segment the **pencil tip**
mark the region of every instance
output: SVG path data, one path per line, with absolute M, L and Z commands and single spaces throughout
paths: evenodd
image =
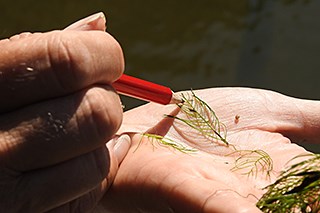
M 181 96 L 173 92 L 172 95 L 171 102 L 170 100 L 169 104 L 177 104 L 182 102 Z

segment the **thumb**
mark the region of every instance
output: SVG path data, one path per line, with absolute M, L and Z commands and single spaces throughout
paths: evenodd
M 106 29 L 106 18 L 103 12 L 98 12 L 100 13 L 97 13 L 82 19 L 70 25 L 63 30 L 69 30 L 86 31 L 92 30 L 105 31 Z
M 126 134 L 121 134 L 123 135 L 117 136 L 107 143 L 107 147 L 109 151 L 111 160 L 111 164 L 116 164 L 116 165 L 111 167 L 115 167 L 116 168 L 116 170 L 125 157 L 131 145 L 131 140 L 130 136 Z M 114 160 L 112 159 L 113 157 L 114 159 Z

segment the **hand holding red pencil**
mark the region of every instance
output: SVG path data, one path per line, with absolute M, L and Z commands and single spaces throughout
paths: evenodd
M 66 30 L 35 34 L 25 33 L 0 41 L 0 98 L 1 102 L 0 109 L 0 129 L 0 168 L 0 198 L 0 209 L 5 212 L 23 212 L 27 211 L 40 212 L 51 210 L 62 211 L 73 205 L 77 209 L 80 204 L 82 211 L 92 208 L 100 197 L 108 188 L 116 174 L 119 164 L 124 157 L 129 147 L 130 138 L 126 135 L 107 142 L 115 133 L 121 124 L 122 110 L 118 96 L 108 83 L 112 82 L 121 75 L 124 67 L 121 48 L 114 38 L 105 32 L 105 17 L 100 13 L 80 21 L 70 26 Z M 169 88 L 128 76 L 124 75 L 113 85 L 119 93 L 130 95 L 138 98 L 163 104 L 168 104 L 172 99 L 172 92 Z M 87 48 L 78 48 L 85 44 Z
M 117 41 L 105 31 L 105 19 L 102 12 L 75 23 L 66 30 L 62 31 L 57 30 L 45 33 L 25 33 L 14 36 L 9 39 L 0 40 L 0 126 L 0 212 L 69 212 L 71 208 L 76 211 L 86 212 L 91 210 L 112 182 L 117 172 L 119 164 L 128 150 L 130 138 L 126 135 L 112 139 L 122 122 L 122 107 L 118 96 L 109 84 L 120 76 L 124 68 L 124 62 L 121 48 Z

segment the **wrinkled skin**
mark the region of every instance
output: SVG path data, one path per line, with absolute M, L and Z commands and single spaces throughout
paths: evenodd
M 123 123 L 119 133 L 128 132 L 143 132 L 147 131 L 167 136 L 201 150 L 193 154 L 185 154 L 151 142 L 148 138 L 141 139 L 141 135 L 131 133 L 132 143 L 130 150 L 121 165 L 111 189 L 105 196 L 96 211 L 97 212 L 107 209 L 112 212 L 231 212 L 261 212 L 254 205 L 263 193 L 261 189 L 275 180 L 280 171 L 296 161 L 289 161 L 295 156 L 306 153 L 306 150 L 291 142 L 303 140 L 310 142 L 318 142 L 320 134 L 320 103 L 315 101 L 299 100 L 269 91 L 245 88 L 211 88 L 195 92 L 212 107 L 221 121 L 227 126 L 228 132 L 227 138 L 230 143 L 242 149 L 262 149 L 270 155 L 273 161 L 273 171 L 268 179 L 265 173 L 259 172 L 257 176 L 242 175 L 243 171 L 231 171 L 235 158 L 225 155 L 231 152 L 227 148 L 204 142 L 200 135 L 193 134 L 189 128 L 162 116 L 164 114 L 177 113 L 176 105 L 164 106 L 156 104 L 148 104 L 125 113 Z M 187 134 L 181 137 L 181 132 L 185 132 Z M 236 122 L 235 115 L 239 116 Z
M 23 33 L 0 41 L 0 192 L 0 206 L 1 212 L 86 212 L 93 208 L 111 184 L 129 143 L 119 143 L 124 138 L 117 140 L 110 140 L 119 128 L 122 120 L 122 109 L 120 100 L 115 90 L 111 87 L 111 83 L 121 76 L 124 68 L 124 61 L 121 47 L 113 37 L 105 32 L 105 17 L 100 13 L 74 23 L 66 29 L 43 33 Z

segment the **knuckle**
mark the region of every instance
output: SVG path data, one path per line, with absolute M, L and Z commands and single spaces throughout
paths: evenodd
M 57 85 L 57 88 L 63 91 L 73 89 L 75 89 L 77 84 L 82 81 L 81 77 L 83 76 L 82 70 L 78 63 L 81 59 L 79 58 L 80 54 L 77 54 L 76 47 L 80 48 L 81 43 L 78 38 L 69 35 L 65 33 L 59 32 L 53 32 L 47 43 L 47 52 L 49 64 L 50 69 L 52 70 L 52 74 Z
M 22 32 L 22 33 L 14 35 L 9 38 L 10 41 L 14 41 L 19 40 L 23 38 L 25 38 L 33 34 L 30 32 Z
M 100 82 L 110 83 L 121 75 L 124 69 L 124 62 L 122 50 L 120 44 L 111 36 L 105 32 L 95 31 L 72 32 L 60 31 L 55 31 L 48 43 L 48 55 L 50 66 L 53 71 L 59 87 L 63 90 L 75 89 L 80 86 L 84 87 L 88 85 Z
M 88 132 L 89 129 L 92 134 L 90 139 L 96 138 L 96 142 L 102 143 L 111 138 L 113 134 L 117 131 L 121 123 L 122 117 L 122 109 L 120 103 L 119 98 L 114 91 L 110 88 L 103 88 L 95 87 L 87 90 L 80 108 L 81 112 L 79 115 L 82 115 L 85 120 L 83 127 L 82 125 L 83 130 L 80 129 L 81 132 Z

